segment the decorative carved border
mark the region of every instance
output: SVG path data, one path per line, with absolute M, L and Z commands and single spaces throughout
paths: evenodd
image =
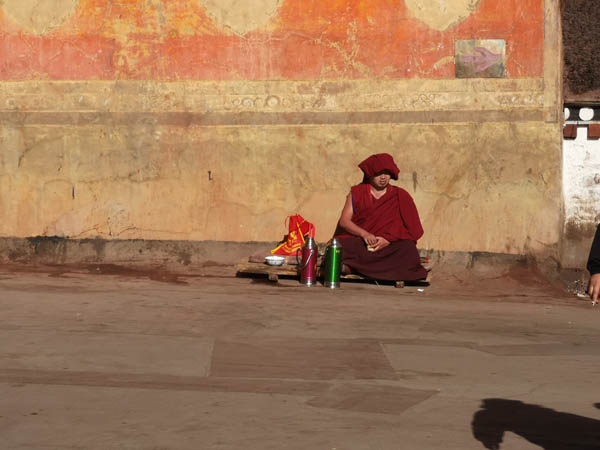
M 170 82 L 143 81 L 51 82 L 41 81 L 0 83 L 0 123 L 21 124 L 69 124 L 122 123 L 127 119 L 127 114 L 134 114 L 160 123 L 218 125 L 353 123 L 457 121 L 473 121 L 496 120 L 506 121 L 539 120 L 539 111 L 544 109 L 546 96 L 543 79 L 467 79 L 460 80 L 356 80 L 309 82 Z M 151 115 L 159 115 L 152 120 Z

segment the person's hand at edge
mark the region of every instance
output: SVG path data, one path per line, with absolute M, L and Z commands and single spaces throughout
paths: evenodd
M 588 294 L 590 295 L 593 305 L 598 304 L 598 300 L 600 292 L 600 273 L 596 273 L 598 274 L 594 274 L 590 277 L 588 289 Z
M 378 238 L 374 235 L 370 233 L 368 233 L 363 236 L 363 239 L 367 245 L 368 246 L 375 246 L 378 242 Z

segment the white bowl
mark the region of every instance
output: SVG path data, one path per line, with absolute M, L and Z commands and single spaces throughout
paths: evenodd
M 285 257 L 277 255 L 266 256 L 265 259 L 266 263 L 273 266 L 278 266 L 283 265 L 285 261 Z

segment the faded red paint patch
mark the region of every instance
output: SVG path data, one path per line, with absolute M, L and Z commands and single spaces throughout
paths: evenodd
M 43 79 L 65 80 L 112 79 L 115 75 L 113 64 L 113 56 L 118 47 L 113 39 L 94 36 L 78 36 L 71 38 L 60 38 L 52 36 L 36 36 L 19 33 L 0 35 L 0 79 L 7 80 Z
M 350 4 L 345 0 L 286 0 L 270 24 L 240 37 L 219 29 L 198 3 L 190 0 L 166 0 L 151 9 L 140 0 L 131 0 L 115 3 L 102 0 L 82 0 L 76 12 L 68 21 L 48 35 L 35 36 L 22 31 L 6 17 L 0 15 L 0 80 L 47 79 L 64 80 L 109 79 L 209 80 L 313 79 L 332 78 L 454 78 L 454 64 L 450 61 L 454 54 L 454 41 L 461 39 L 505 39 L 507 43 L 507 71 L 509 77 L 535 77 L 543 74 L 543 2 L 539 0 L 482 0 L 479 9 L 459 25 L 444 32 L 433 30 L 410 16 L 402 1 L 382 0 L 361 1 Z
M 544 13 L 543 0 L 512 0 L 500 1 L 482 0 L 481 6 L 474 15 L 470 17 L 456 28 L 456 39 L 505 39 L 507 44 L 506 55 L 507 77 L 512 78 L 542 76 L 543 72 Z

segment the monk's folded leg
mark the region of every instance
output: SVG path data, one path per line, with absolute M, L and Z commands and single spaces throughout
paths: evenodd
M 419 253 L 413 240 L 400 240 L 392 242 L 389 246 L 375 252 L 370 252 L 361 238 L 354 236 L 341 238 L 342 248 L 342 262 L 351 268 L 353 271 L 374 279 L 394 281 L 399 280 L 409 281 L 423 279 L 427 276 L 427 270 L 421 265 Z

